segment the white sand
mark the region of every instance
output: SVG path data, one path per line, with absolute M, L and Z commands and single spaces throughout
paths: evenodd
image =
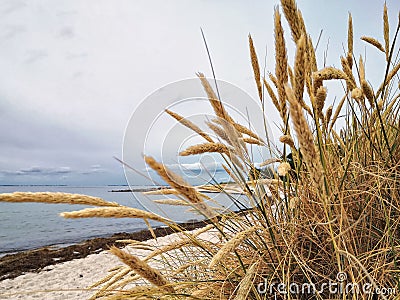
M 12 279 L 7 279 L 0 282 L 0 299 L 49 299 L 53 300 L 62 299 L 87 299 L 94 293 L 93 290 L 87 290 L 87 287 L 104 277 L 111 268 L 122 264 L 116 257 L 104 251 L 97 254 L 93 254 L 81 259 L 77 259 L 47 267 L 42 270 L 38 273 L 27 273 Z M 159 246 L 165 245 L 178 238 L 178 234 L 173 234 L 168 236 L 145 242 L 150 245 Z M 129 249 L 129 252 L 142 258 L 146 256 L 149 252 L 145 250 L 135 249 Z M 210 240 L 216 238 L 215 232 L 208 232 L 201 234 L 200 238 Z

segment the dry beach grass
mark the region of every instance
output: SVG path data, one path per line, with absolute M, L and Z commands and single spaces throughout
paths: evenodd
M 169 191 L 181 197 L 175 204 L 190 205 L 212 222 L 208 229 L 218 238 L 207 240 L 196 235 L 184 232 L 168 246 L 153 249 L 148 258 L 138 258 L 131 252 L 114 248 L 110 249 L 125 265 L 107 276 L 95 286 L 101 287 L 101 292 L 94 292 L 91 299 L 271 299 L 286 299 L 290 296 L 305 299 L 337 299 L 358 298 L 375 299 L 378 288 L 399 289 L 400 239 L 400 180 L 399 49 L 396 44 L 400 21 L 390 40 L 387 9 L 385 4 L 383 16 L 383 44 L 373 37 L 361 37 L 362 41 L 372 45 L 385 56 L 387 67 L 379 87 L 372 87 L 368 81 L 364 58 L 356 59 L 353 48 L 352 18 L 349 14 L 347 45 L 346 53 L 341 59 L 341 67 L 318 67 L 313 43 L 307 32 L 301 13 L 294 0 L 281 0 L 281 5 L 296 48 L 293 67 L 289 67 L 287 45 L 292 40 L 286 36 L 282 26 L 283 18 L 278 8 L 274 11 L 275 37 L 275 72 L 262 79 L 253 39 L 249 37 L 251 63 L 254 71 L 255 82 L 261 103 L 270 99 L 281 116 L 281 144 L 266 143 L 249 128 L 237 123 L 229 114 L 203 74 L 198 75 L 217 118 L 208 123 L 211 130 L 219 137 L 215 139 L 172 111 L 166 112 L 206 139 L 207 143 L 190 147 L 180 155 L 196 155 L 206 152 L 219 153 L 225 159 L 224 167 L 246 195 L 246 203 L 234 202 L 235 208 L 253 207 L 245 215 L 227 211 L 222 216 L 204 201 L 206 197 L 182 178 L 154 159 L 146 156 L 145 161 L 173 188 Z M 362 286 L 368 284 L 376 292 L 360 294 L 331 293 L 326 289 L 310 294 L 290 294 L 289 285 L 306 283 L 320 286 L 325 282 L 338 280 L 338 273 L 347 277 L 344 283 Z M 280 168 L 268 186 L 270 194 L 266 193 L 266 186 L 258 178 L 248 149 L 256 140 L 276 157 L 267 163 L 281 161 Z M 63 215 L 68 216 L 138 217 L 160 221 L 179 231 L 179 227 L 171 221 L 148 212 L 142 212 L 121 206 L 110 205 Z M 330 95 L 326 87 L 332 79 L 343 82 L 342 95 Z M 273 294 L 263 293 L 256 288 L 261 284 L 272 285 L 282 283 L 283 292 L 273 288 Z M 26 200 L 39 201 L 36 195 L 18 195 Z M 0 196 L 0 201 L 18 201 L 18 197 Z M 341 100 L 337 105 L 325 107 L 336 96 Z M 379 295 L 384 299 L 395 298 L 396 294 Z M 247 175 L 254 171 L 253 180 L 247 181 Z M 345 125 L 336 124 L 340 116 Z M 55 202 L 42 197 L 40 201 Z M 141 246 L 133 243 L 133 248 Z

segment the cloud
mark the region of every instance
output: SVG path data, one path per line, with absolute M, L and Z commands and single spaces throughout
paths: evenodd
M 63 28 L 59 31 L 59 36 L 62 38 L 69 39 L 74 37 L 75 36 L 75 32 L 73 28 L 68 26 Z
M 50 168 L 34 166 L 32 167 L 15 171 L 0 171 L 3 175 L 14 176 L 12 175 L 21 176 L 38 176 L 57 175 L 63 175 L 72 173 L 72 172 L 71 168 L 67 167 L 62 167 Z
M 56 175 L 79 174 L 86 175 L 105 172 L 108 171 L 100 166 L 102 165 L 92 165 L 87 169 L 79 170 L 73 169 L 69 167 L 44 167 L 34 166 L 27 168 L 23 168 L 15 171 L 5 170 L 0 172 L 2 175 L 9 176 L 41 176 Z
M 72 53 L 67 53 L 66 55 L 66 59 L 69 60 L 80 59 L 84 59 L 88 57 L 88 53 L 84 52 L 76 53 L 74 53 L 70 52 Z
M 6 25 L 3 30 L 0 36 L 0 39 L 4 39 L 7 40 L 12 38 L 26 31 L 26 27 L 22 25 Z
M 49 185 L 59 184 L 74 185 L 78 186 L 83 185 L 97 185 L 120 184 L 126 184 L 121 171 L 121 170 L 109 168 L 105 168 L 100 165 L 93 165 L 86 168 L 74 168 L 65 166 L 57 167 L 34 166 L 26 168 L 22 168 L 15 170 L 0 170 L 1 185 L 44 185 L 51 184 Z
M 27 64 L 30 64 L 41 60 L 46 58 L 48 55 L 48 53 L 44 50 L 38 49 L 34 49 L 36 50 L 31 50 L 27 51 L 26 58 L 24 62 Z
M 13 1 L 4 2 L 1 9 L 1 12 L 5 15 L 13 13 L 26 7 L 26 4 L 23 2 L 25 1 L 11 0 Z
M 107 172 L 106 171 L 105 169 L 100 166 L 102 165 L 95 164 L 97 165 L 93 165 L 87 170 L 81 171 L 80 174 L 87 175 L 101 173 Z

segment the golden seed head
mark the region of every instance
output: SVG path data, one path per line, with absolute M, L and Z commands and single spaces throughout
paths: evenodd
M 194 145 L 179 153 L 180 156 L 186 156 L 199 154 L 208 153 L 206 152 L 215 153 L 225 153 L 225 154 L 229 153 L 229 149 L 224 144 L 220 143 L 204 143 L 202 144 Z
M 327 95 L 327 90 L 325 87 L 321 86 L 322 87 L 319 87 L 316 94 L 315 103 L 316 110 L 319 116 L 322 116 L 322 112 L 325 102 Z
M 381 98 L 377 103 L 379 111 L 380 110 L 384 109 L 383 108 L 384 102 Z
M 183 125 L 192 130 L 201 136 L 209 142 L 213 142 L 213 140 L 204 132 L 196 125 L 187 119 L 180 115 L 167 109 L 165 111 Z
M 292 197 L 291 199 L 290 197 L 289 205 L 289 209 L 295 209 L 298 205 L 300 203 L 300 199 L 297 197 Z
M 114 206 L 116 207 L 120 205 L 115 202 L 109 202 L 100 198 L 96 197 L 79 194 L 75 194 L 56 192 L 15 192 L 13 193 L 4 193 L 0 194 L 0 202 L 36 202 L 60 204 L 62 203 L 69 204 L 77 204 L 97 206 L 106 206 L 110 207 Z
M 381 51 L 385 53 L 385 51 L 381 43 L 377 40 L 375 38 L 363 36 L 364 37 L 361 37 L 362 40 L 372 45 Z
M 325 119 L 325 123 L 328 125 L 330 121 L 332 114 L 333 110 L 333 106 L 331 105 L 330 105 L 327 110 L 326 113 Z
M 61 217 L 74 219 L 79 218 L 90 218 L 94 217 L 101 218 L 133 218 L 148 219 L 166 223 L 170 222 L 168 220 L 156 214 L 138 209 L 129 207 L 120 206 L 118 207 L 109 207 L 87 208 L 77 211 L 59 213 Z
M 279 158 L 271 158 L 266 160 L 260 164 L 260 167 L 262 167 L 275 163 L 283 161 Z
M 351 97 L 357 101 L 359 102 L 363 100 L 364 98 L 363 91 L 359 88 L 354 88 L 351 93 Z
M 374 93 L 372 89 L 368 83 L 364 80 L 362 80 L 361 83 L 361 87 L 363 92 L 365 96 L 368 100 L 371 106 L 371 108 L 374 104 Z
M 346 75 L 346 83 L 349 91 L 353 90 L 356 86 L 355 80 L 350 66 L 348 62 L 348 59 L 341 57 L 341 61 L 342 67 L 343 70 Z
M 290 164 L 287 162 L 283 162 L 278 166 L 277 171 L 279 176 L 286 176 L 291 168 Z
M 243 141 L 244 142 L 248 144 L 259 145 L 263 145 L 263 144 L 260 140 L 252 138 L 247 138 L 247 137 L 245 138 L 241 138 Z
M 307 40 L 308 50 L 307 49 L 309 58 L 310 57 L 309 61 L 310 65 L 307 67 L 308 71 L 309 72 L 313 72 L 318 70 L 317 65 L 317 61 L 314 47 L 312 41 L 311 37 L 309 36 Z M 309 73 L 308 75 L 310 75 Z
M 291 136 L 289 135 L 285 135 L 281 136 L 279 140 L 283 143 L 289 145 L 291 148 L 295 148 L 294 142 Z
M 152 268 L 147 263 L 132 255 L 114 246 L 110 248 L 110 252 L 116 256 L 124 263 L 132 269 L 141 276 L 146 279 L 153 284 L 164 289 L 165 291 L 173 293 L 174 289 L 165 278 L 159 271 Z
M 304 160 L 306 164 L 310 171 L 313 181 L 317 188 L 320 188 L 323 182 L 323 170 L 321 162 L 319 159 L 316 159 L 318 156 L 317 150 L 314 143 L 314 137 L 308 124 L 304 116 L 301 106 L 295 98 L 293 90 L 286 84 L 285 89 L 290 105 L 290 116 L 296 132 L 300 147 L 302 150 Z
M 300 39 L 298 40 L 297 44 L 297 48 L 295 62 L 295 68 L 294 70 L 295 74 L 294 78 L 295 78 L 294 90 L 296 99 L 301 103 L 303 102 L 303 94 L 305 78 L 305 45 L 306 47 L 305 41 L 305 37 L 302 35 Z
M 238 123 L 233 123 L 234 128 L 240 133 L 241 133 L 245 134 L 254 139 L 261 140 L 256 133 L 255 133 L 248 128 Z
M 288 73 L 287 54 L 283 28 L 281 22 L 281 16 L 277 8 L 274 15 L 275 29 L 275 56 L 276 60 L 275 73 L 277 79 L 277 83 L 278 93 L 281 115 L 283 117 L 283 121 L 285 122 L 287 113 L 286 102 L 285 85 L 288 81 Z
M 361 55 L 360 54 L 359 64 L 359 68 L 360 82 L 364 80 L 365 80 L 365 68 L 363 60 Z
M 257 269 L 260 262 L 258 261 L 254 263 L 247 269 L 245 276 L 242 279 L 238 287 L 237 293 L 234 299 L 235 300 L 237 300 L 248 299 L 248 295 L 254 283 L 253 277 L 254 278 L 257 272 Z
M 264 81 L 264 86 L 266 87 L 268 94 L 270 97 L 272 101 L 272 102 L 278 111 L 278 112 L 282 112 L 281 111 L 280 105 L 276 96 L 271 86 L 266 80 L 264 77 L 263 83 Z
M 203 200 L 200 193 L 196 191 L 196 189 L 188 183 L 181 177 L 168 169 L 163 164 L 158 162 L 153 158 L 149 156 L 145 156 L 144 158 L 147 165 L 157 172 L 159 176 L 165 180 L 173 189 L 177 191 L 196 207 L 203 215 L 211 219 L 215 218 L 215 213 Z
M 377 97 L 384 89 L 389 83 L 397 73 L 400 69 L 400 62 L 398 62 L 388 74 L 386 78 L 385 82 L 382 83 L 378 89 L 377 94 L 376 92 Z
M 338 69 L 331 67 L 327 67 L 323 69 L 312 74 L 314 80 L 317 81 L 329 80 L 336 79 L 347 79 L 347 75 L 342 71 Z
M 388 62 L 389 58 L 389 50 L 390 52 L 389 45 L 389 24 L 387 6 L 385 1 L 384 6 L 383 22 L 384 24 L 384 33 L 385 47 L 386 59 Z
M 251 35 L 249 35 L 249 44 L 251 60 L 252 65 L 255 79 L 257 87 L 260 100 L 262 101 L 262 86 L 261 81 L 260 70 L 257 56 L 256 52 Z
M 348 58 L 351 57 L 352 57 L 353 49 L 353 28 L 352 17 L 351 13 L 349 13 L 348 22 Z M 351 67 L 353 62 L 348 59 L 349 66 Z
M 282 0 L 281 3 L 285 16 L 289 24 L 291 31 L 293 39 L 296 42 L 300 39 L 301 35 L 306 33 L 304 22 L 300 11 L 297 7 L 296 2 L 293 0 Z
M 252 226 L 254 227 L 249 228 L 238 233 L 231 239 L 221 247 L 219 251 L 216 253 L 212 259 L 209 264 L 209 268 L 213 267 L 222 260 L 223 257 L 237 248 L 247 237 L 259 227 L 255 226 Z
M 288 68 L 288 73 L 291 86 L 295 86 L 295 80 L 292 68 L 289 65 Z
M 221 101 L 217 96 L 214 91 L 206 77 L 201 73 L 196 73 L 199 78 L 208 97 L 210 103 L 213 108 L 215 113 L 218 117 L 228 121 L 228 122 L 232 122 L 233 121 L 231 117 L 228 114 L 223 105 Z
M 343 106 L 346 99 L 347 99 L 347 95 L 345 94 L 342 98 L 338 105 L 332 118 L 331 127 L 332 128 L 339 116 L 339 114 Z

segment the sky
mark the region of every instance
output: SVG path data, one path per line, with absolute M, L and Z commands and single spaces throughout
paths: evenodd
M 183 0 L 155 1 L 127 0 L 65 1 L 43 0 L 1 0 L 0 5 L 0 184 L 65 184 L 82 185 L 127 184 L 122 166 L 114 157 L 127 160 L 140 171 L 145 171 L 140 163 L 143 151 L 159 157 L 159 150 L 168 148 L 176 142 L 165 142 L 162 147 L 156 142 L 162 137 L 156 134 L 166 129 L 170 136 L 186 139 L 189 135 L 180 131 L 171 123 L 137 122 L 142 119 L 159 120 L 161 111 L 180 97 L 179 82 L 195 77 L 196 72 L 203 72 L 208 76 L 212 75 L 200 28 L 204 31 L 212 58 L 217 78 L 227 82 L 232 89 L 239 88 L 255 100 L 257 94 L 250 62 L 247 37 L 251 32 L 261 64 L 267 51 L 266 70 L 274 70 L 273 12 L 279 1 L 239 1 Z M 347 42 L 347 25 L 348 11 L 353 17 L 356 57 L 362 54 L 367 56 L 366 74 L 376 89 L 385 66 L 383 56 L 358 38 L 364 35 L 373 36 L 382 41 L 382 13 L 384 1 L 321 1 L 299 0 L 298 4 L 303 13 L 307 29 L 315 42 L 322 33 L 317 52 L 319 67 L 323 64 L 324 53 L 328 48 L 327 65 L 340 66 L 340 57 Z M 123 147 L 125 133 L 149 133 L 149 125 L 153 133 L 146 136 L 145 143 L 138 139 L 134 153 Z M 400 8 L 400 1 L 388 0 L 389 16 L 393 36 Z M 277 126 L 279 119 L 271 103 L 267 103 L 266 110 L 273 135 L 279 137 Z M 176 107 L 179 112 L 197 116 L 204 111 L 191 102 L 189 106 Z M 198 161 L 183 161 L 188 169 L 196 169 L 202 164 Z M 215 165 L 215 171 L 219 170 L 218 164 L 213 157 L 205 157 L 204 164 Z M 146 184 L 144 177 L 136 176 L 130 184 Z M 289 60 L 293 59 L 293 43 L 288 43 Z M 180 148 L 198 140 L 191 137 Z M 291 40 L 290 33 L 285 22 L 285 35 Z M 169 163 L 180 162 L 175 156 Z M 162 100 L 160 95 L 168 95 L 169 99 Z M 129 142 L 134 144 L 135 138 L 130 136 Z M 174 147 L 166 156 L 177 151 Z M 134 124 L 134 129 L 129 129 L 128 124 Z M 194 97 L 200 96 L 195 88 Z

